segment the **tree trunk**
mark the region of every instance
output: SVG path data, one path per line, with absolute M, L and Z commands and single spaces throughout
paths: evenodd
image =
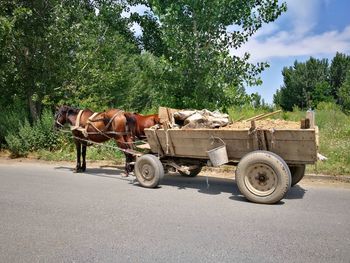
M 32 98 L 32 95 L 34 94 L 29 94 L 28 97 L 28 102 L 31 116 L 32 120 L 36 121 L 39 117 L 39 115 L 36 103 Z

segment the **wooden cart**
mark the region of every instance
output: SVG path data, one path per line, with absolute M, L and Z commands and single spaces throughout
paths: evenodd
M 194 129 L 190 130 L 172 129 L 149 129 L 145 131 L 150 148 L 150 154 L 145 154 L 138 158 L 135 164 L 135 174 L 140 184 L 146 187 L 156 187 L 164 176 L 164 172 L 170 169 L 176 170 L 183 175 L 196 176 L 204 165 L 213 165 L 207 151 L 218 149 L 225 144 L 227 155 L 226 165 L 236 165 L 235 180 L 240 191 L 248 200 L 259 203 L 276 203 L 284 197 L 289 188 L 300 181 L 304 176 L 306 164 L 314 164 L 317 159 L 317 125 L 313 128 L 305 129 L 219 129 Z

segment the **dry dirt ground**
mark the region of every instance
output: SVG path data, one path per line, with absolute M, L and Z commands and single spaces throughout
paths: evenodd
M 350 176 L 333 176 L 318 174 L 307 174 L 300 183 L 303 185 L 321 186 L 328 187 L 337 187 L 346 188 L 350 189 Z M 0 154 L 0 164 L 8 164 L 10 163 L 18 165 L 24 165 L 27 163 L 41 163 L 50 165 L 63 165 L 74 168 L 75 164 L 74 162 L 64 161 L 60 162 L 56 161 L 49 161 L 39 160 L 35 158 L 18 158 L 12 159 L 7 156 L 3 154 Z M 235 168 L 231 166 L 222 166 L 218 168 L 208 167 L 204 167 L 200 174 L 197 176 L 215 177 L 217 178 L 234 179 L 234 172 Z M 124 167 L 122 164 L 116 164 L 115 162 L 107 161 L 87 161 L 87 169 L 92 168 L 101 168 L 101 169 L 114 167 L 123 171 Z

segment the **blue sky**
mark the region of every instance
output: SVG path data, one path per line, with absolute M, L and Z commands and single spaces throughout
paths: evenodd
M 343 53 L 350 54 L 350 0 L 279 0 L 281 3 L 286 1 L 288 8 L 287 12 L 283 13 L 276 21 L 265 25 L 241 48 L 237 50 L 231 50 L 232 54 L 241 56 L 246 52 L 251 53 L 251 62 L 268 62 L 271 66 L 261 74 L 263 85 L 256 87 L 245 87 L 248 93 L 256 92 L 260 94 L 265 101 L 270 104 L 273 102 L 273 95 L 276 91 L 283 84 L 282 69 L 286 66 L 292 66 L 295 60 L 303 62 L 310 58 L 310 56 L 317 58 L 328 58 L 330 63 L 337 51 Z M 131 12 L 137 12 L 142 13 L 148 8 L 139 5 L 135 7 L 131 7 Z M 136 34 L 141 34 L 141 29 L 139 25 L 135 24 L 133 29 Z
M 285 14 L 284 12 L 275 22 L 264 25 L 241 49 L 232 51 L 233 54 L 240 55 L 246 52 L 251 53 L 251 62 L 257 62 L 266 61 L 270 64 L 270 68 L 266 69 L 261 75 L 263 82 L 262 86 L 246 88 L 247 93 L 258 92 L 267 103 L 272 103 L 273 99 L 273 95 L 276 91 L 283 83 L 283 78 L 281 72 L 284 66 L 292 66 L 295 60 L 303 62 L 310 58 L 310 56 L 317 58 L 328 58 L 330 63 L 337 51 L 343 53 L 350 54 L 350 0 L 287 0 L 288 10 Z

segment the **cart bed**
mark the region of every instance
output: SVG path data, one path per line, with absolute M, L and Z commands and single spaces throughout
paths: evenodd
M 152 129 L 146 129 L 145 131 L 152 153 L 157 153 L 163 156 L 182 157 L 200 159 L 209 159 L 207 151 L 220 145 L 219 140 L 215 140 L 215 144 L 213 144 L 213 137 L 222 139 L 226 145 L 227 153 L 229 161 L 237 162 L 245 155 L 250 152 L 257 150 L 265 150 L 273 152 L 280 156 L 289 164 L 312 164 L 316 162 L 317 158 L 317 127 L 310 129 L 277 129 L 265 130 L 261 129 L 257 130 L 243 129 L 190 129 L 192 130 L 170 129 L 167 130 L 161 129 L 156 130 Z

